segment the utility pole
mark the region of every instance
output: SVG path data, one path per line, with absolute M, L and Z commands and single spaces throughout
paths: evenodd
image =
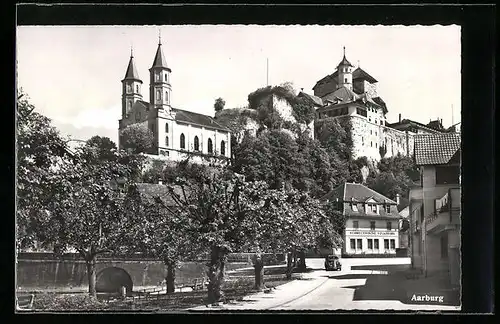
M 269 86 L 269 60 L 270 59 L 266 58 L 266 86 Z

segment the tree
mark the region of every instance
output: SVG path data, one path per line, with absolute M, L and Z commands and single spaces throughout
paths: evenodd
M 121 146 L 125 149 L 129 151 L 134 154 L 143 153 L 147 153 L 153 146 L 154 135 L 153 135 L 152 131 L 142 124 L 137 123 L 130 125 L 123 129 L 120 133 L 120 138 Z
M 173 293 L 175 289 L 175 269 L 183 258 L 195 257 L 200 250 L 190 228 L 190 219 L 183 216 L 169 199 L 166 186 L 157 184 L 139 184 L 131 187 L 127 195 L 126 210 L 126 228 L 125 241 L 131 253 L 140 252 L 148 256 L 155 257 L 163 261 L 167 268 L 166 280 L 167 293 Z
M 403 197 L 407 196 L 410 188 L 413 183 L 409 177 L 403 172 L 399 173 L 395 173 L 387 171 L 384 171 L 377 174 L 372 174 L 367 180 L 367 186 L 372 189 L 389 198 L 394 199 L 398 194 Z
M 19 247 L 32 247 L 37 241 L 37 219 L 44 211 L 47 202 L 45 198 L 50 194 L 50 189 L 47 185 L 47 181 L 55 171 L 55 167 L 63 160 L 71 157 L 65 140 L 51 123 L 50 119 L 35 111 L 35 107 L 30 103 L 25 93 L 20 89 L 17 104 L 17 136 L 16 140 L 17 152 L 17 197 L 16 240 Z
M 88 147 L 92 147 L 96 149 L 97 157 L 98 161 L 108 160 L 112 160 L 115 158 L 115 154 L 117 150 L 117 146 L 111 139 L 107 137 L 103 137 L 96 135 L 87 140 L 86 144 Z
M 215 112 L 218 112 L 224 109 L 225 103 L 225 101 L 220 97 L 216 99 L 214 105 Z
M 50 191 L 49 201 L 44 218 L 40 217 L 37 225 L 39 237 L 47 244 L 54 245 L 56 252 L 62 253 L 69 248 L 75 248 L 86 263 L 89 286 L 89 295 L 96 297 L 95 285 L 96 281 L 96 263 L 98 255 L 119 250 L 123 246 L 122 235 L 125 227 L 123 213 L 123 194 L 113 185 L 120 178 L 126 185 L 133 182 L 142 157 L 130 156 L 122 152 L 115 152 L 113 160 L 98 160 L 97 150 L 91 146 L 85 146 L 76 150 L 74 163 L 62 163 L 59 168 L 48 180 Z
M 224 268 L 228 253 L 239 251 L 246 243 L 249 231 L 246 225 L 251 224 L 245 220 L 261 199 L 259 195 L 262 183 L 246 182 L 242 176 L 235 174 L 224 168 L 219 169 L 182 162 L 177 167 L 176 177 L 173 182 L 168 181 L 169 196 L 173 201 L 181 216 L 190 219 L 192 232 L 201 248 L 207 248 L 209 252 L 209 258 L 207 275 L 209 280 L 208 291 L 208 302 L 213 303 L 221 301 L 223 297 Z

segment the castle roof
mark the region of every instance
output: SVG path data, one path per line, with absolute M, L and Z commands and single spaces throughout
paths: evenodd
M 362 69 L 358 67 L 352 72 L 352 76 L 353 80 L 365 80 L 371 83 L 375 83 L 378 82 L 375 78 Z M 331 74 L 324 77 L 318 81 L 317 81 L 315 86 L 312 88 L 314 89 L 319 85 L 325 82 L 332 81 L 333 81 L 337 82 L 338 74 L 338 70 L 335 71 L 335 72 Z
M 317 106 L 323 106 L 323 102 L 321 98 L 317 96 L 305 93 L 306 92 L 301 91 L 298 95 L 300 97 L 304 97 L 308 98 L 311 102 Z
M 151 68 L 155 68 L 159 67 L 164 68 L 170 71 L 172 70 L 168 67 L 168 66 L 164 55 L 161 46 L 163 45 L 160 43 L 159 42 L 156 54 L 154 59 L 153 64 Z
M 436 165 L 449 163 L 452 158 L 456 156 L 460 150 L 461 138 L 459 133 L 441 133 L 439 134 L 416 134 L 414 141 L 414 151 L 415 161 L 417 165 Z
M 386 126 L 396 129 L 401 130 L 405 130 L 411 127 L 416 127 L 434 133 L 436 133 L 441 132 L 440 131 L 418 122 L 408 119 L 404 119 L 399 122 L 393 123 L 387 123 Z
M 353 65 L 346 59 L 345 52 L 344 55 L 342 61 L 338 64 L 337 69 L 340 66 L 347 66 L 345 65 L 353 67 Z M 345 47 L 344 50 L 345 51 Z
M 122 80 L 134 80 L 142 82 L 139 76 L 134 62 L 134 58 L 132 54 L 131 56 L 129 62 L 124 79 Z

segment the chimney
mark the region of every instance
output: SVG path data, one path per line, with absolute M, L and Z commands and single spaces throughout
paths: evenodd
M 400 203 L 400 194 L 396 194 L 396 202 L 398 206 Z
M 399 113 L 399 123 L 401 123 L 401 113 Z

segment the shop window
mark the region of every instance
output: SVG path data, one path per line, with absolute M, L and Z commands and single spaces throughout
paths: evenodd
M 389 239 L 384 239 L 384 249 L 387 250 L 389 249 Z
M 362 240 L 363 239 L 357 239 L 357 249 L 361 250 L 363 249 Z
M 377 249 L 378 251 L 379 247 L 379 239 L 374 239 L 374 245 L 375 249 Z
M 390 247 L 393 251 L 396 247 L 395 244 L 395 239 L 391 239 L 390 242 Z
M 355 250 L 356 248 L 356 244 L 355 239 L 350 239 L 350 245 L 352 250 Z
M 367 239 L 368 249 L 372 250 L 373 248 L 373 239 Z

